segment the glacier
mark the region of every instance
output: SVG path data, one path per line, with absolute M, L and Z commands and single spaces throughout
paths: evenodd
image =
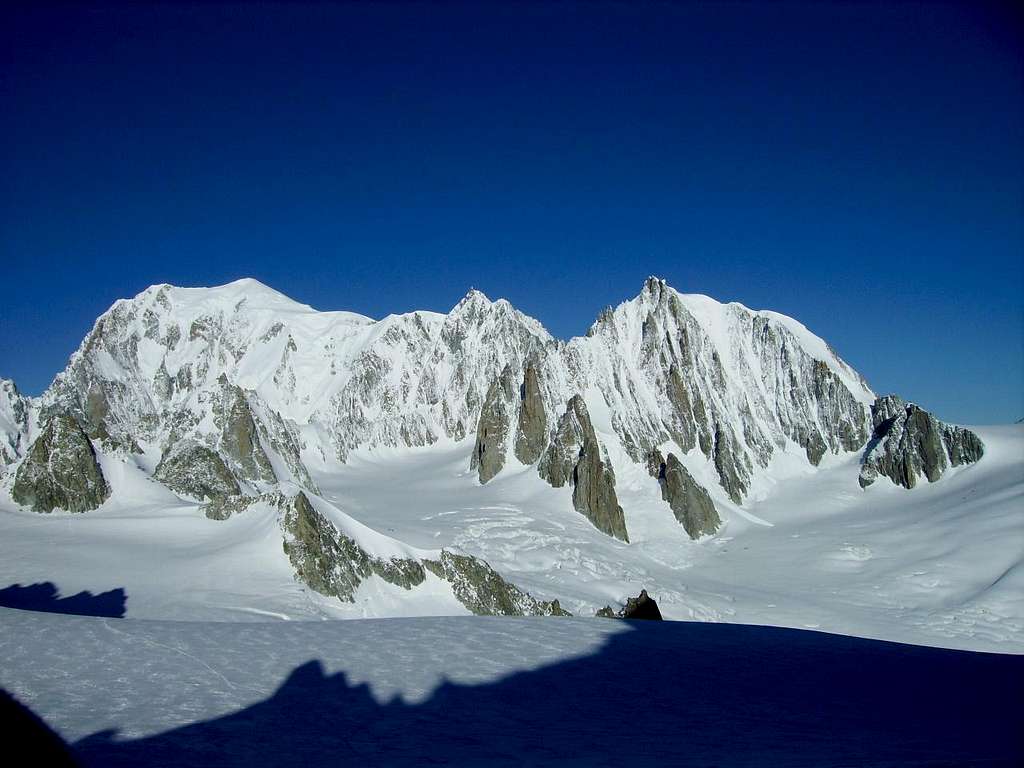
M 636 297 L 601 312 L 585 336 L 561 341 L 508 303 L 472 290 L 448 313 L 412 312 L 376 320 L 348 312 L 319 312 L 249 278 L 215 288 L 154 286 L 104 312 L 50 387 L 38 398 L 25 397 L 7 380 L 0 389 L 0 583 L 55 582 L 62 591 L 125 589 L 129 618 L 217 621 L 457 615 L 504 603 L 512 613 L 551 612 L 553 605 L 583 617 L 647 588 L 668 618 L 814 628 L 871 638 L 979 650 L 1021 651 L 1024 627 L 1024 536 L 1018 511 L 1024 494 L 1024 427 L 971 428 L 979 450 L 968 460 L 948 454 L 939 472 L 909 491 L 894 476 L 863 489 L 858 481 L 869 463 L 879 397 L 829 345 L 791 317 L 680 292 L 651 277 Z M 15 498 L 16 475 L 28 465 L 30 448 L 58 414 L 73 417 L 91 441 L 110 496 L 89 512 L 40 514 Z M 282 509 L 301 495 L 317 513 L 315 556 L 353 546 L 360 576 L 352 590 L 324 589 L 343 565 L 336 558 L 312 574 L 286 552 L 297 525 Z M 719 522 L 687 532 L 647 465 L 666 454 L 714 509 Z M 593 438 L 573 428 L 560 438 L 558 426 L 576 397 Z M 476 466 L 484 418 L 493 471 L 485 478 Z M 387 580 L 384 561 L 405 563 L 417 577 Z M 913 456 L 896 455 L 879 466 L 912 465 Z M 598 525 L 618 508 L 622 529 Z M 421 564 L 465 562 L 462 573 Z M 483 593 L 492 588 L 511 598 L 496 602 Z M 935 421 L 936 435 L 958 429 Z M 874 440 L 888 451 L 897 440 Z

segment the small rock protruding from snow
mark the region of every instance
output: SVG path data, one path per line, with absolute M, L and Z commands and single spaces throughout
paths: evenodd
M 637 597 L 627 599 L 626 605 L 616 613 L 609 605 L 595 612 L 597 617 L 606 618 L 615 618 L 629 620 L 664 620 L 656 601 L 643 589 Z

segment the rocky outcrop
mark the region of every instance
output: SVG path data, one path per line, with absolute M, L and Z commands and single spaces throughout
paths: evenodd
M 229 383 L 223 373 L 220 378 L 220 399 L 213 404 L 214 422 L 220 430 L 220 447 L 238 477 L 243 480 L 270 483 L 277 481 L 272 465 L 260 442 L 259 431 L 244 393 L 239 387 Z
M 456 598 L 473 613 L 479 615 L 530 616 L 570 616 L 560 606 L 558 600 L 548 602 L 540 601 L 506 581 L 484 561 L 474 557 L 443 550 L 439 560 L 424 560 L 424 565 L 437 576 L 451 583 Z
M 520 385 L 518 426 L 515 443 L 515 455 L 523 464 L 530 465 L 539 459 L 547 443 L 548 427 L 537 367 L 531 364 L 526 367 L 523 383 Z
M 514 375 L 510 366 L 506 366 L 499 377 L 490 386 L 482 406 L 476 432 L 476 440 L 471 461 L 471 470 L 476 470 L 481 484 L 486 483 L 502 470 L 505 463 L 509 434 L 513 416 L 513 410 L 518 399 L 515 386 Z
M 598 610 L 595 616 L 603 618 L 614 618 L 630 620 L 663 620 L 663 617 L 655 600 L 649 596 L 645 589 L 635 598 L 628 598 L 625 606 L 616 613 L 610 605 Z
M 355 591 L 361 583 L 373 574 L 390 583 L 409 589 L 422 583 L 425 578 L 424 566 L 416 560 L 399 558 L 383 559 L 373 557 L 360 547 L 357 542 L 341 533 L 329 519 L 314 508 L 303 492 L 287 500 L 277 500 L 284 508 L 282 526 L 286 534 L 284 549 L 299 579 L 321 594 L 336 597 L 345 602 L 354 602 Z
M 944 424 L 933 415 L 912 403 L 906 403 L 896 395 L 887 395 L 876 400 L 872 407 L 873 435 L 865 451 L 859 481 L 862 488 L 869 486 L 881 475 L 908 489 L 915 487 L 921 475 L 931 482 L 936 482 L 948 468 L 978 461 L 984 454 L 984 445 L 974 433 L 961 427 Z
M 615 476 L 609 462 L 605 461 L 583 398 L 577 395 L 569 400 L 566 411 L 559 421 L 555 436 L 545 451 L 538 465 L 538 473 L 554 487 L 563 487 L 568 481 L 573 484 L 573 507 L 583 514 L 602 532 L 625 541 L 629 541 L 622 508 L 618 503 L 615 487 Z
M 632 460 L 641 464 L 651 450 L 671 439 L 685 452 L 697 446 L 716 467 L 723 488 L 735 503 L 742 503 L 754 475 L 767 469 L 775 452 L 792 441 L 802 446 L 810 463 L 820 462 L 825 453 L 856 450 L 869 436 L 869 403 L 873 396 L 862 379 L 823 342 L 794 320 L 771 312 L 754 312 L 738 304 L 721 304 L 703 296 L 678 294 L 661 280 L 649 278 L 638 297 L 600 315 L 585 340 L 570 340 L 565 355 L 569 370 L 586 369 L 591 360 L 611 359 L 595 383 L 609 405 L 613 427 Z
M 740 453 L 737 442 L 730 428 L 719 425 L 716 429 L 714 440 L 714 465 L 719 475 L 720 483 L 734 503 L 740 504 L 749 486 L 751 468 L 749 459 L 745 453 Z
M 278 494 L 268 494 L 259 496 L 240 495 L 222 496 L 215 496 L 201 507 L 204 514 L 208 519 L 223 521 L 248 509 L 253 503 L 263 500 L 268 500 L 276 504 L 278 503 Z
M 703 535 L 715 534 L 721 524 L 721 519 L 707 490 L 696 481 L 672 452 L 665 459 L 657 448 L 650 454 L 648 462 L 648 472 L 659 481 L 663 500 L 668 502 L 678 522 L 682 524 L 689 537 L 696 540 Z
M 292 481 L 315 494 L 320 494 L 320 490 L 313 480 L 302 460 L 301 453 L 304 446 L 298 430 L 294 424 L 288 422 L 253 394 L 248 399 L 250 409 L 258 429 L 261 443 L 278 455 L 290 472 Z M 283 477 L 278 479 L 284 480 L 289 478 Z
M 976 434 L 965 428 L 955 425 L 943 424 L 943 441 L 951 466 L 959 466 L 979 461 L 984 456 L 984 444 Z
M 602 460 L 599 445 L 595 439 L 584 443 L 581 455 L 574 472 L 573 504 L 576 510 L 584 514 L 600 531 L 626 542 L 629 541 L 622 508 L 618 503 L 615 488 L 615 478 L 611 465 Z
M 329 518 L 316 509 L 305 494 L 300 492 L 290 499 L 279 493 L 223 500 L 207 506 L 207 516 L 214 517 L 239 513 L 255 502 L 262 500 L 283 510 L 281 525 L 285 533 L 284 549 L 299 579 L 316 592 L 354 603 L 356 590 L 367 579 L 374 575 L 391 584 L 410 590 L 425 582 L 427 571 L 450 583 L 455 597 L 472 612 L 479 615 L 568 615 L 555 600 L 548 602 L 538 600 L 506 581 L 485 562 L 475 557 L 442 550 L 438 558 L 395 557 L 383 558 L 371 555 L 353 539 L 341 532 Z
M 861 378 L 816 337 L 790 318 L 674 291 L 661 280 L 650 277 L 636 297 L 602 313 L 585 336 L 561 342 L 504 300 L 492 301 L 473 289 L 447 314 L 412 312 L 376 321 L 347 312 L 319 313 L 249 279 L 208 290 L 153 286 L 132 299 L 116 302 L 99 320 L 37 405 L 40 420 L 69 412 L 105 451 L 138 452 L 151 445 L 167 446 L 187 437 L 216 449 L 246 491 L 265 491 L 278 482 L 291 480 L 316 492 L 302 459 L 306 450 L 344 461 L 356 447 L 427 446 L 442 438 L 458 440 L 475 435 L 472 465 L 482 483 L 494 478 L 511 452 L 528 465 L 542 461 L 556 420 L 573 394 L 604 398 L 618 443 L 634 461 L 642 463 L 650 450 L 672 439 L 686 452 L 697 446 L 717 470 L 729 498 L 741 503 L 754 477 L 767 468 L 774 453 L 792 441 L 803 447 L 810 463 L 820 462 L 824 455 L 862 447 L 869 434 L 871 394 Z
M 89 438 L 72 415 L 52 415 L 41 433 L 29 448 L 26 456 L 17 469 L 11 493 L 13 500 L 38 512 L 51 512 L 56 509 L 72 512 L 84 512 L 98 508 L 110 496 L 110 488 L 104 476 Z
M 219 453 L 206 446 L 190 440 L 182 440 L 167 448 L 154 472 L 154 478 L 175 492 L 199 500 L 212 500 L 240 494 L 241 490 L 236 479 L 226 465 Z
M 8 466 L 23 456 L 28 446 L 29 424 L 31 401 L 19 392 L 13 381 L 6 379 L 0 379 L 0 478 L 6 474 Z
M 580 396 L 574 396 L 568 403 L 566 410 L 559 420 L 555 433 L 543 454 L 538 465 L 538 474 L 554 488 L 563 487 L 567 484 L 573 482 L 575 468 L 580 456 L 584 442 L 593 432 L 585 404 Z

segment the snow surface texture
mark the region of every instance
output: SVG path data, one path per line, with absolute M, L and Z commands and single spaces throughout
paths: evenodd
M 939 482 L 911 490 L 880 483 L 863 493 L 856 485 L 857 457 L 850 455 L 781 482 L 767 498 L 743 511 L 718 498 L 729 519 L 718 536 L 691 542 L 642 468 L 619 477 L 620 494 L 634 540 L 628 545 L 603 535 L 572 509 L 568 488 L 553 490 L 525 466 L 481 487 L 467 467 L 469 444 L 358 453 L 339 472 L 317 477 L 327 497 L 352 515 L 344 517 L 332 504 L 331 519 L 369 551 L 385 556 L 424 556 L 424 551 L 454 546 L 483 558 L 503 576 L 540 599 L 558 598 L 569 612 L 584 616 L 648 588 L 667 618 L 818 628 L 846 634 L 939 646 L 1024 653 L 1024 535 L 1022 531 L 1024 427 L 978 429 L 989 450 L 984 462 L 953 470 Z M 82 515 L 44 515 L 11 509 L 0 515 L 0 584 L 55 582 L 64 594 L 125 589 L 128 617 L 224 620 L 351 618 L 467 613 L 443 581 L 432 579 L 411 592 L 371 577 L 350 604 L 316 594 L 295 579 L 282 546 L 276 510 L 259 504 L 225 521 L 210 520 L 144 474 L 128 460 L 105 460 L 104 469 L 114 488 L 113 499 L 99 510 Z
M 122 620 L 51 615 L 0 608 L 0 684 L 42 717 L 70 743 L 86 766 L 401 766 L 405 765 L 734 766 L 1015 766 L 1024 758 L 1020 711 L 1024 657 L 923 648 L 797 630 L 724 625 L 569 619 L 462 618 L 243 624 Z
M 30 513 L 10 501 L 11 471 L 0 483 L 0 584 L 55 582 L 63 593 L 125 589 L 129 618 L 209 620 L 377 617 L 466 613 L 446 583 L 433 576 L 411 591 L 371 576 L 350 604 L 316 594 L 294 578 L 274 512 L 258 504 L 224 521 L 206 519 L 198 503 L 151 479 L 163 454 L 187 438 L 221 451 L 246 493 L 305 488 L 319 509 L 369 553 L 388 557 L 453 547 L 483 558 L 509 581 L 582 616 L 648 588 L 668 618 L 813 627 L 863 636 L 962 648 L 1024 652 L 1024 427 L 979 429 L 986 455 L 977 465 L 953 467 L 938 482 L 907 491 L 886 481 L 861 491 L 857 479 L 874 394 L 825 343 L 791 318 L 676 292 L 651 278 L 637 298 L 603 312 L 586 337 L 561 342 L 508 304 L 472 291 L 448 314 L 417 312 L 376 321 L 346 312 L 317 312 L 249 279 L 211 290 L 155 286 L 105 313 L 43 398 L 27 401 L 4 381 L 0 420 L 8 449 L 21 456 L 49 414 L 71 411 L 89 430 L 112 495 L 99 509 L 76 517 Z M 554 489 L 516 458 L 510 435 L 503 470 L 482 487 L 470 467 L 474 431 L 486 391 L 506 365 L 521 373 L 533 361 L 550 430 L 572 394 L 581 394 L 613 472 L 631 544 L 605 537 L 573 508 L 570 487 Z M 716 536 L 690 542 L 642 461 L 646 449 L 671 450 L 711 495 L 725 523 Z M 742 487 L 727 488 L 716 458 L 719 444 L 729 446 Z M 679 401 L 692 405 L 681 419 Z

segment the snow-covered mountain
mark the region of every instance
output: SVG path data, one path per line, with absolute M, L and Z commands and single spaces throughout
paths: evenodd
M 731 526 L 761 523 L 759 508 L 802 480 L 842 470 L 843 493 L 858 499 L 889 492 L 872 482 L 879 476 L 908 488 L 979 461 L 988 446 L 973 432 L 943 424 L 916 406 L 881 397 L 823 341 L 792 318 L 679 292 L 651 277 L 635 298 L 602 312 L 585 336 L 563 342 L 507 303 L 471 290 L 449 313 L 413 312 L 374 320 L 354 313 L 315 311 L 249 278 L 211 289 L 155 286 L 105 312 L 41 398 L 24 398 L 8 380 L 0 388 L 0 502 L 25 528 L 27 511 L 93 510 L 83 517 L 134 518 L 130 510 L 180 510 L 199 529 L 265 516 L 280 569 L 317 593 L 349 602 L 369 583 L 397 598 L 376 614 L 415 612 L 413 594 L 422 589 L 476 612 L 552 612 L 555 597 L 584 612 L 602 599 L 620 599 L 642 577 L 644 556 L 683 563 Z M 546 530 L 549 523 L 587 532 L 574 548 L 617 551 L 614 561 L 631 565 L 596 591 L 558 580 L 561 564 L 544 556 L 532 565 L 521 549 L 496 551 L 470 529 L 509 529 L 501 514 L 487 515 L 485 500 L 552 511 L 546 520 L 514 524 L 543 540 L 551 534 L 560 553 L 575 536 Z M 457 477 L 457 483 L 403 498 L 423 511 L 418 529 L 382 501 L 404 488 L 422 488 L 425 467 Z M 456 531 L 436 524 L 455 486 L 482 518 Z M 542 597 L 536 600 L 507 582 L 479 558 Z M 84 474 L 96 479 L 83 489 L 69 479 Z M 439 541 L 422 540 L 429 529 Z
M 551 433 L 573 395 L 582 395 L 603 429 L 638 463 L 654 448 L 670 442 L 684 455 L 695 447 L 713 464 L 728 495 L 739 503 L 777 450 L 794 441 L 815 465 L 824 453 L 857 449 L 869 436 L 872 394 L 862 379 L 823 342 L 791 318 L 677 292 L 652 277 L 638 297 L 602 314 L 585 337 L 562 342 L 503 300 L 494 302 L 473 290 L 448 314 L 414 312 L 377 321 L 347 312 L 317 312 L 249 279 L 209 290 L 155 286 L 105 312 L 37 405 L 43 423 L 54 413 L 71 413 L 93 439 L 101 439 L 107 448 L 143 454 L 157 462 L 173 443 L 186 439 L 221 446 L 242 486 L 251 491 L 285 479 L 308 485 L 302 463 L 312 456 L 343 461 L 357 447 L 422 446 L 475 433 L 487 393 L 507 367 L 516 397 L 529 367 L 536 373 L 543 422 Z M 28 432 L 24 402 L 7 382 L 4 426 L 10 454 L 19 455 L 17 436 Z M 248 462 L 223 427 L 239 420 L 253 420 L 261 442 Z M 508 439 L 499 451 L 512 455 Z

